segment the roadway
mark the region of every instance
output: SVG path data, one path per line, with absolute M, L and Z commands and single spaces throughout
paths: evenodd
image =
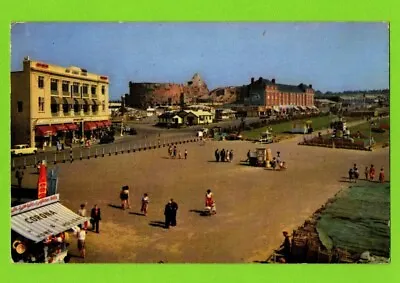
M 74 160 L 82 158 L 86 158 L 95 154 L 99 155 L 103 154 L 115 154 L 116 151 L 126 150 L 152 145 L 157 145 L 159 139 L 161 144 L 176 141 L 187 140 L 195 137 L 198 129 L 204 128 L 211 128 L 215 126 L 225 127 L 234 126 L 240 126 L 241 120 L 239 119 L 210 124 L 206 126 L 198 125 L 179 129 L 173 128 L 168 129 L 164 128 L 155 127 L 151 117 L 146 121 L 136 122 L 132 121 L 125 124 L 136 129 L 137 131 L 137 135 L 127 135 L 120 136 L 116 134 L 114 143 L 106 144 L 100 144 L 96 143 L 91 145 L 90 148 L 74 145 L 72 149 L 72 155 Z M 58 152 L 54 149 L 39 152 L 35 155 L 30 155 L 18 157 L 12 157 L 11 166 L 16 167 L 31 166 L 42 160 L 46 160 L 50 163 L 55 161 L 59 162 L 63 160 L 69 160 L 71 149 L 67 147 L 64 151 Z M 249 123 L 255 121 L 259 121 L 259 118 L 246 118 L 244 122 Z

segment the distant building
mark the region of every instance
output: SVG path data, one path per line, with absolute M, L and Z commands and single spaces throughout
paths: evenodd
M 246 106 L 254 108 L 254 111 L 257 111 L 259 116 L 270 114 L 273 112 L 279 112 L 285 114 L 294 111 L 315 111 L 317 110 L 314 104 L 314 98 L 315 92 L 311 85 L 307 85 L 302 83 L 298 85 L 277 84 L 275 79 L 268 80 L 261 77 L 256 81 L 252 77 L 250 84 L 242 87 L 242 90 L 238 101 L 237 102 Z
M 109 113 L 110 115 L 114 112 L 118 110 L 122 107 L 122 102 L 120 101 L 109 101 Z
M 106 128 L 110 125 L 109 116 L 109 80 L 108 76 L 90 73 L 85 69 L 77 67 L 64 67 L 33 60 L 26 57 L 23 62 L 23 71 L 11 72 L 11 138 L 12 144 L 28 144 L 32 146 L 44 147 L 54 145 L 56 140 L 62 143 L 70 143 L 73 138 L 89 137 L 102 129 Z
M 209 93 L 206 83 L 202 79 L 199 74 L 196 73 L 191 80 L 183 84 L 173 83 L 136 82 L 129 82 L 129 93 L 125 97 L 125 102 L 127 106 L 136 108 L 145 109 L 148 107 L 152 107 L 164 105 L 173 106 L 181 106 L 188 104 L 195 103 L 199 97 Z
M 160 126 L 161 125 L 179 126 L 183 124 L 189 126 L 193 125 L 197 125 L 208 124 L 213 122 L 214 115 L 207 111 L 199 110 L 195 111 L 191 110 L 184 110 L 180 111 L 172 111 L 166 112 L 158 116 Z

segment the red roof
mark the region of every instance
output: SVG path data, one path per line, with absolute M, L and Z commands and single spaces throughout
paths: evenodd
M 36 129 L 36 135 L 39 136 L 48 136 L 53 135 L 57 132 L 55 130 L 52 126 L 46 125 L 42 125 L 44 126 L 37 126 Z

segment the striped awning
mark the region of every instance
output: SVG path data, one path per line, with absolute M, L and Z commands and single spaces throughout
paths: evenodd
M 93 105 L 100 105 L 100 104 L 99 100 L 95 99 L 92 99 L 93 103 Z
M 58 97 L 51 97 L 51 104 L 62 104 L 62 98 Z
M 12 215 L 11 220 L 11 229 L 22 236 L 37 243 L 42 241 L 52 235 L 56 235 L 84 223 L 88 219 L 78 215 L 58 202 L 29 210 L 18 214 Z M 35 202 L 31 202 L 23 205 L 26 205 Z

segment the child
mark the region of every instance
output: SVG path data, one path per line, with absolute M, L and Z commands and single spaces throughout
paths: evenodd
M 380 183 L 384 183 L 385 179 L 384 174 L 384 168 L 382 167 L 380 171 L 379 178 Z
M 373 164 L 372 163 L 369 171 L 369 173 L 370 181 L 374 181 L 375 175 L 375 169 Z
M 184 155 L 185 159 L 187 159 L 188 151 L 185 149 Z
M 359 172 L 358 168 L 356 164 L 354 164 L 353 171 L 355 181 L 356 183 L 359 177 Z
M 147 215 L 147 211 L 149 202 L 149 198 L 147 193 L 146 192 L 142 198 L 142 202 L 141 211 L 144 215 L 145 216 Z
M 348 172 L 349 180 L 349 182 L 352 182 L 354 174 L 354 172 L 353 168 L 350 168 Z
M 369 177 L 369 172 L 368 167 L 365 167 L 365 173 L 364 171 L 365 175 L 365 180 L 367 180 L 368 182 L 369 178 L 368 175 Z

